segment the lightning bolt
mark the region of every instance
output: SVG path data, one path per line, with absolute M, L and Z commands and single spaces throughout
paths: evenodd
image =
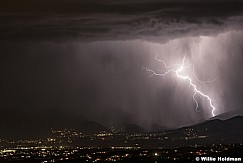
M 142 68 L 146 70 L 146 71 L 151 73 L 152 75 L 165 77 L 167 75 L 171 73 L 174 73 L 177 77 L 182 79 L 188 81 L 188 82 L 193 89 L 194 93 L 192 97 L 196 104 L 196 109 L 198 112 L 198 102 L 195 97 L 197 95 L 199 95 L 207 99 L 209 103 L 210 107 L 212 110 L 211 112 L 212 116 L 215 116 L 214 112 L 216 108 L 215 107 L 212 103 L 212 99 L 206 94 L 198 90 L 197 86 L 193 83 L 192 78 L 188 77 L 190 76 L 184 75 L 183 76 L 182 71 L 191 67 L 192 65 L 193 69 L 193 70 L 196 80 L 202 83 L 211 82 L 215 81 L 216 79 L 209 81 L 205 81 L 203 82 L 199 80 L 195 74 L 194 67 L 194 65 L 193 64 L 185 65 L 186 54 L 185 56 L 184 56 L 181 64 L 179 64 L 167 65 L 165 61 L 158 59 L 158 54 L 156 53 L 157 54 L 155 58 L 155 60 L 159 62 L 164 64 L 164 66 L 167 70 L 166 72 L 162 73 L 158 73 L 153 70 L 152 70 L 148 68 Z

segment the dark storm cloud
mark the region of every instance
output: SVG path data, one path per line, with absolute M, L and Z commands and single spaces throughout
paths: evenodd
M 217 113 L 241 109 L 242 103 L 242 80 L 240 76 L 242 68 L 242 50 L 243 2 L 227 0 L 222 1 L 216 0 L 211 1 L 171 0 L 116 1 L 110 0 L 101 1 L 95 0 L 90 1 L 66 0 L 0 0 L 0 70 L 1 74 L 0 87 L 0 111 L 10 109 L 31 112 L 38 110 L 46 111 L 53 108 L 62 108 L 73 116 L 99 122 L 105 124 L 116 122 L 136 123 L 144 127 L 148 127 L 155 123 L 163 126 L 176 127 L 195 123 L 211 116 L 207 101 L 200 100 L 200 113 L 194 111 L 195 103 L 191 97 L 193 91 L 172 76 L 164 79 L 153 77 L 141 67 L 147 67 L 160 70 L 161 65 L 154 60 L 156 49 L 162 58 L 172 64 L 181 63 L 181 59 L 186 53 L 191 63 L 196 63 L 195 70 L 200 79 L 210 80 L 216 77 L 217 79 L 214 83 L 199 87 L 211 95 L 218 109 Z
M 162 41 L 166 41 L 172 38 L 182 37 L 187 35 L 214 34 L 227 29 L 236 29 L 242 25 L 243 1 L 189 1 L 185 0 L 175 1 L 144 1 L 140 2 L 132 1 L 83 1 L 73 0 L 69 1 L 63 0 L 59 1 L 55 0 L 50 1 L 30 0 L 19 1 L 17 0 L 10 0 L 8 1 L 1 1 L 0 10 L 1 23 L 0 28 L 1 32 L 0 37 L 1 40 L 57 40 L 61 41 L 74 40 L 86 41 L 89 40 L 111 40 L 142 39 Z

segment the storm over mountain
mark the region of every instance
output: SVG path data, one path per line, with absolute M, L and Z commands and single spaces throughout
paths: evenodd
M 190 70 L 194 82 L 202 92 L 206 93 L 212 99 L 216 115 L 234 110 L 237 115 L 242 113 L 243 83 L 242 71 L 243 67 L 243 1 L 239 0 L 193 0 L 152 0 L 132 1 L 94 0 L 89 1 L 69 0 L 1 0 L 0 7 L 0 101 L 1 122 L 14 127 L 18 127 L 18 121 L 24 121 L 39 124 L 39 120 L 58 123 L 60 116 L 48 116 L 48 111 L 57 108 L 61 108 L 67 126 L 84 122 L 79 119 L 100 124 L 104 127 L 116 123 L 126 123 L 141 126 L 146 129 L 150 129 L 155 125 L 166 127 L 180 127 L 197 123 L 212 117 L 211 110 L 208 100 L 197 95 L 195 97 L 198 102 L 198 110 L 195 110 L 196 105 L 193 99 L 193 88 L 186 82 L 177 78 L 175 74 L 171 74 L 163 78 L 152 75 L 146 71 L 144 67 L 159 71 L 166 71 L 164 65 L 155 60 L 156 51 L 160 60 L 164 60 L 168 65 L 175 64 L 181 64 L 184 56 L 186 56 L 186 63 L 195 65 Z M 47 116 L 39 117 L 38 113 L 46 112 Z M 203 81 L 214 81 L 207 83 L 199 83 L 196 79 Z M 3 120 L 5 115 L 12 117 Z

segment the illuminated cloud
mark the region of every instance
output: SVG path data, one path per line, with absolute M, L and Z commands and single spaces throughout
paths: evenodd
M 8 1 L 4 0 L 0 2 L 0 15 L 1 21 L 0 28 L 1 32 L 0 36 L 0 40 L 22 40 L 65 41 L 80 41 L 111 40 L 129 40 L 140 39 L 159 42 L 165 42 L 171 39 L 188 36 L 207 35 L 214 35 L 229 30 L 236 30 L 242 27 L 242 8 L 243 4 L 242 1 L 201 1 L 189 1 L 185 0 L 173 1 L 144 1 L 140 2 L 130 1 L 106 1 L 102 2 L 94 1 L 80 1 L 76 0 L 68 1 L 60 1 L 54 0 L 50 1 L 44 0 L 39 0 L 35 1 L 27 0 L 23 3 L 16 0 Z

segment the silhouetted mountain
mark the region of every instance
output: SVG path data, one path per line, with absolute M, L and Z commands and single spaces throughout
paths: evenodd
M 134 118 L 135 116 L 131 113 L 129 113 L 129 112 L 118 107 L 114 108 L 115 107 L 111 107 L 103 109 L 102 113 L 101 111 L 102 117 L 104 119 L 106 119 L 108 125 L 119 124 L 124 124 L 128 123 L 133 124 L 134 122 Z
M 137 125 L 133 124 L 125 124 L 124 127 L 125 132 L 130 134 L 135 133 L 145 133 L 146 132 L 145 129 L 144 129 L 141 127 Z
M 224 137 L 228 138 L 232 136 L 243 136 L 243 125 L 242 127 L 243 121 L 243 117 L 241 116 L 237 116 L 226 120 L 222 120 L 216 119 L 210 120 L 200 124 L 193 126 L 192 127 L 197 131 L 203 133 L 206 131 L 207 131 L 207 135 L 212 136 L 219 136 L 223 138 Z
M 243 110 L 234 110 L 230 111 L 217 115 L 216 116 L 211 118 L 210 120 L 215 119 L 226 120 L 232 118 L 236 116 L 243 116 Z
M 54 108 L 50 109 L 42 110 L 30 112 L 26 112 L 18 110 L 0 110 L 0 138 L 4 137 L 9 139 L 14 138 L 23 138 L 45 137 L 51 134 L 51 128 L 56 129 L 62 129 L 67 128 L 72 129 L 76 129 L 80 131 L 85 134 L 98 133 L 102 131 L 108 131 L 108 129 L 99 123 L 88 120 L 79 114 L 71 114 L 70 111 L 62 108 Z M 195 143 L 215 143 L 219 142 L 232 143 L 243 141 L 243 116 L 236 116 L 226 120 L 215 119 L 210 119 L 201 123 L 194 125 L 181 128 L 173 130 L 169 130 L 165 131 L 163 127 L 154 123 L 151 127 L 151 132 L 158 133 L 162 132 L 164 136 L 165 132 L 167 137 L 178 141 L 172 143 L 189 145 Z M 145 133 L 146 131 L 144 128 L 128 121 L 129 122 L 120 122 L 119 126 L 124 130 L 122 131 L 129 134 L 140 133 Z M 124 117 L 125 116 L 130 114 L 124 113 Z M 206 139 L 200 139 L 201 137 Z M 186 138 L 189 141 L 185 141 Z M 129 117 L 130 120 L 130 116 L 126 116 Z M 168 142 L 165 143 L 169 144 Z
M 155 123 L 153 123 L 150 128 L 149 131 L 152 132 L 158 132 L 163 131 L 169 128 L 166 127 Z
M 76 129 L 77 129 L 86 134 L 98 133 L 102 131 L 107 131 L 108 129 L 102 125 L 98 123 L 91 121 L 84 121 L 76 124 L 74 124 L 72 125 L 76 127 L 72 127 Z
M 74 115 L 70 113 L 64 109 L 60 108 L 53 108 L 49 109 L 30 112 L 25 112 L 18 110 L 0 110 L 0 132 L 1 130 L 0 137 L 3 138 L 21 138 L 25 137 L 26 138 L 30 138 L 47 136 L 51 133 L 51 128 L 57 129 L 70 128 L 77 129 L 84 133 L 96 133 L 107 129 L 99 123 L 93 122 L 87 120 L 80 115 Z
M 226 120 L 222 120 L 216 119 L 208 120 L 199 124 L 194 125 L 173 130 L 167 132 L 167 136 L 170 138 L 174 138 L 178 139 L 177 144 L 188 146 L 189 145 L 195 144 L 199 144 L 228 143 L 241 143 L 243 140 L 243 116 L 237 116 Z M 181 140 L 179 139 L 177 138 L 181 138 Z

